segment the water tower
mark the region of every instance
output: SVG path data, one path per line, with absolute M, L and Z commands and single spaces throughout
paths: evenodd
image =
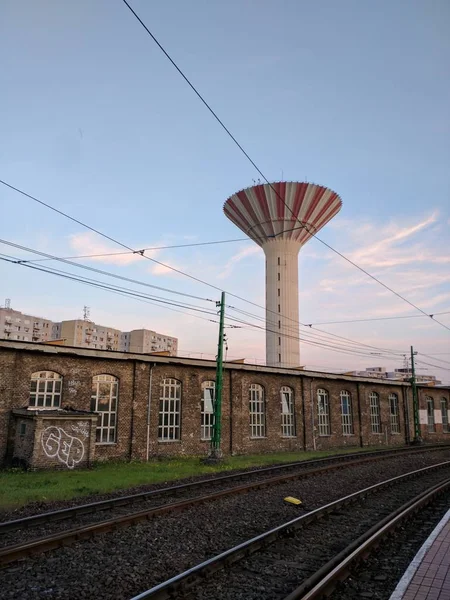
M 338 194 L 327 188 L 309 183 L 286 182 L 258 185 L 242 190 L 231 196 L 224 204 L 225 215 L 238 227 L 264 250 L 266 261 L 266 360 L 267 366 L 294 367 L 300 366 L 299 339 L 298 262 L 298 254 L 301 247 L 333 217 L 339 212 L 342 202 Z

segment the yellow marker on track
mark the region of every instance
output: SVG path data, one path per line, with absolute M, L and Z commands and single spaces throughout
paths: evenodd
M 295 505 L 299 505 L 302 504 L 302 501 L 299 499 L 293 497 L 287 496 L 289 497 L 284 498 L 284 501 Z

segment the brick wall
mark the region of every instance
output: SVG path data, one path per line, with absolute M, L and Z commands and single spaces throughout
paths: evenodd
M 173 455 L 206 455 L 210 443 L 201 439 L 201 386 L 204 381 L 215 380 L 214 362 L 146 356 L 30 344 L 0 342 L 0 462 L 5 458 L 11 410 L 28 406 L 30 380 L 32 372 L 50 370 L 59 373 L 63 378 L 61 408 L 90 411 L 92 379 L 95 375 L 110 374 L 119 380 L 119 392 L 116 442 L 107 444 L 95 444 L 95 459 L 128 458 L 145 459 L 147 454 L 147 434 L 149 430 L 148 452 L 150 457 Z M 355 378 L 228 364 L 224 370 L 222 433 L 222 447 L 225 454 L 257 453 L 318 448 L 399 445 L 409 441 L 413 434 L 411 391 L 409 384 L 379 382 Z M 158 441 L 158 425 L 161 382 L 166 378 L 179 380 L 181 387 L 181 439 L 177 441 Z M 249 390 L 251 383 L 263 386 L 266 411 L 266 436 L 260 439 L 251 439 L 249 420 Z M 293 389 L 296 428 L 295 437 L 283 437 L 281 427 L 281 401 L 280 390 L 283 385 Z M 331 434 L 323 437 L 318 430 L 317 389 L 326 389 L 330 403 Z M 342 434 L 340 394 L 344 390 L 350 394 L 352 409 L 353 434 Z M 379 394 L 381 433 L 373 433 L 371 428 L 369 395 L 373 390 Z M 394 392 L 398 398 L 400 434 L 392 434 L 388 395 Z M 421 388 L 419 394 L 421 410 L 425 409 L 425 395 L 433 395 L 438 410 L 441 396 L 449 399 L 449 389 Z M 423 437 L 429 441 L 450 441 L 450 434 L 442 432 L 442 424 L 436 422 L 436 432 L 429 433 L 422 427 Z M 148 414 L 150 379 L 151 393 L 149 427 Z

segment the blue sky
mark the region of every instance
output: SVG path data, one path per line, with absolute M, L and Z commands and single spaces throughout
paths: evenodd
M 428 312 L 450 311 L 449 236 L 450 210 L 450 40 L 448 36 L 450 5 L 446 0 L 397 2 L 258 0 L 149 2 L 134 0 L 131 4 L 269 178 L 314 181 L 338 191 L 344 203 L 341 212 L 321 233 L 322 238 Z M 0 99 L 0 152 L 1 178 L 135 248 L 243 237 L 222 212 L 223 201 L 235 191 L 252 183 L 258 176 L 120 0 L 62 2 L 55 0 L 5 0 L 0 7 L 0 49 L 3 89 Z M 14 308 L 57 319 L 81 317 L 83 305 L 90 305 L 92 320 L 124 329 L 146 326 L 179 336 L 182 352 L 215 353 L 217 325 L 5 263 L 0 265 L 0 298 L 10 297 Z M 300 320 L 307 323 L 367 317 L 412 315 L 416 312 L 312 239 L 300 254 Z M 61 256 L 121 250 L 109 242 L 1 186 L 1 238 Z M 264 259 L 250 241 L 201 248 L 164 250 L 151 256 L 258 303 L 264 304 Z M 427 318 L 322 326 L 327 331 L 369 344 L 406 351 L 411 345 L 441 361 L 450 361 L 450 333 Z M 83 261 L 90 265 L 150 283 L 216 300 L 218 292 L 138 258 Z M 302 363 L 312 367 L 357 368 L 374 364 L 401 366 L 400 362 L 350 356 L 302 344 Z M 229 355 L 264 358 L 264 336 L 259 332 L 229 329 Z M 261 315 L 260 310 L 234 299 L 232 304 Z M 0 252 L 22 257 L 26 255 L 2 246 Z M 449 372 L 428 368 L 448 381 Z M 450 326 L 450 314 L 439 318 Z

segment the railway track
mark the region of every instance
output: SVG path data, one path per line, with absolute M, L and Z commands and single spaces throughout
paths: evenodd
M 386 536 L 413 514 L 442 494 L 450 493 L 450 460 L 436 465 L 416 470 L 371 486 L 327 504 L 268 531 L 234 547 L 136 596 L 131 600 L 163 600 L 171 598 L 195 598 L 201 600 L 209 598 L 278 598 L 286 600 L 311 600 L 323 597 L 341 580 L 347 576 L 353 563 L 363 559 Z M 212 574 L 215 574 L 213 583 L 207 583 Z M 226 574 L 217 573 L 226 569 Z
M 52 550 L 96 535 L 132 525 L 171 512 L 179 511 L 214 500 L 276 485 L 295 479 L 299 479 L 322 474 L 349 466 L 359 465 L 411 453 L 447 449 L 441 445 L 427 448 L 372 452 L 364 455 L 356 454 L 314 460 L 267 468 L 245 473 L 234 474 L 171 487 L 79 506 L 7 522 L 0 524 L 3 543 L 16 531 L 33 527 L 49 528 L 49 524 L 58 523 L 62 520 L 66 521 L 66 525 L 72 525 L 75 517 L 93 514 L 98 517 L 106 510 L 127 507 L 143 500 L 155 500 L 160 502 L 161 497 L 169 496 L 171 502 L 162 505 L 148 506 L 143 510 L 116 515 L 112 518 L 51 533 L 47 531 L 45 536 L 7 545 L 0 550 L 0 565 L 6 565 L 29 556 Z M 199 489 L 217 488 L 218 485 L 227 487 L 209 494 L 191 497 L 178 501 L 173 501 L 173 497 L 184 493 L 189 495 Z M 257 479 L 246 484 L 229 487 L 229 483 L 236 482 L 243 478 Z M 267 475 L 281 470 L 283 475 L 262 479 Z M 330 463 L 322 467 L 324 462 Z
M 96 513 L 145 502 L 151 499 L 166 496 L 174 497 L 187 492 L 215 487 L 220 484 L 227 484 L 240 481 L 244 479 L 261 478 L 272 473 L 289 473 L 298 469 L 307 469 L 315 466 L 330 465 L 329 470 L 343 466 L 347 463 L 358 464 L 359 461 L 374 461 L 409 454 L 438 451 L 448 449 L 450 450 L 450 444 L 438 444 L 413 448 L 405 447 L 397 449 L 382 450 L 344 454 L 317 459 L 307 460 L 273 466 L 200 480 L 183 484 L 161 488 L 73 506 L 49 512 L 45 512 L 17 519 L 0 522 L 0 535 L 26 528 L 33 528 L 43 524 L 71 519 L 84 515 Z
M 317 600 L 329 595 L 337 586 L 351 574 L 353 568 L 368 557 L 370 553 L 377 549 L 384 539 L 392 534 L 419 511 L 433 502 L 444 493 L 450 490 L 450 478 L 419 494 L 384 518 L 349 545 L 286 597 L 285 600 Z

